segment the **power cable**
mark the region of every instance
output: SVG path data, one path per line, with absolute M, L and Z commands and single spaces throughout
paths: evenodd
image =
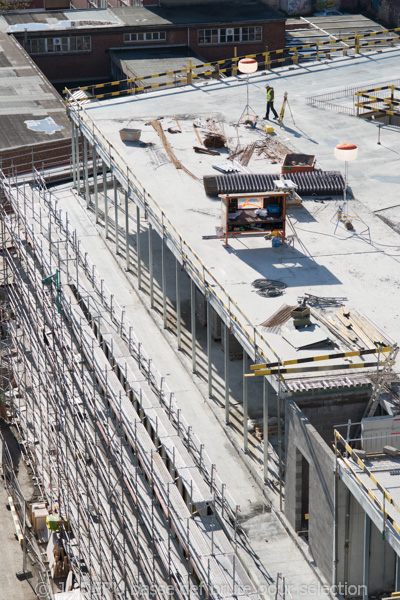
M 287 286 L 285 283 L 278 280 L 274 280 L 261 278 L 253 281 L 252 285 L 256 290 L 257 294 L 263 297 L 274 297 L 279 296 L 283 294 L 283 290 L 287 288 Z

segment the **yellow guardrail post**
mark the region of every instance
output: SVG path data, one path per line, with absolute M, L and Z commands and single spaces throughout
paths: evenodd
M 359 54 L 360 44 L 360 38 L 358 34 L 357 33 L 357 29 L 355 32 L 355 50 L 355 54 Z
M 394 111 L 394 92 L 395 86 L 393 85 L 389 87 L 391 88 L 391 93 L 390 110 L 392 111 Z M 392 116 L 390 113 L 389 118 L 389 125 L 393 124 L 392 123 Z M 393 112 L 391 113 L 394 114 Z
M 233 70 L 233 74 L 236 78 L 238 71 L 237 62 L 237 47 L 234 47 L 234 56 L 233 67 L 232 72 Z
M 311 44 L 305 44 L 296 48 L 288 48 L 295 53 L 292 58 L 292 63 L 298 65 L 300 60 L 299 49 L 311 48 L 312 52 L 302 55 L 308 57 L 315 55 L 316 60 L 320 60 L 320 55 L 330 60 L 332 52 L 339 52 L 341 49 L 343 56 L 347 56 L 350 48 L 351 50 L 354 39 L 354 51 L 357 55 L 363 47 L 361 40 L 382 34 L 393 34 L 392 38 L 378 38 L 374 42 L 365 44 L 366 50 L 375 44 L 386 42 L 392 46 L 400 40 L 399 34 L 400 28 L 396 28 L 391 30 L 382 30 L 368 34 L 359 34 L 355 31 L 354 37 L 349 36 L 335 39 L 330 39 L 326 42 L 318 40 Z M 187 84 L 191 84 L 198 75 L 194 70 L 200 67 L 205 67 L 212 63 L 205 63 L 194 68 L 190 60 L 190 65 L 189 72 L 187 68 L 176 71 L 145 76 L 141 79 L 140 86 L 126 89 L 120 89 L 116 92 L 108 92 L 95 95 L 95 90 L 102 89 L 103 91 L 106 86 L 121 86 L 121 84 L 127 85 L 138 80 L 134 78 L 111 82 L 73 88 L 68 92 L 83 91 L 89 91 L 94 99 L 100 99 L 117 96 L 121 94 L 134 94 L 160 87 L 177 84 L 174 82 L 170 82 L 163 84 L 146 85 L 145 80 L 167 75 L 182 73 L 186 73 Z M 266 45 L 266 51 L 262 53 L 265 63 L 265 69 L 269 70 L 273 68 L 272 63 L 278 64 L 287 61 L 285 57 L 272 59 Z M 231 60 L 232 75 L 237 77 L 238 69 L 238 62 L 237 49 L 235 46 L 234 51 L 234 56 Z M 215 71 L 217 77 L 228 70 L 217 67 Z M 283 54 L 288 47 L 282 49 L 274 50 L 275 55 Z M 332 44 L 339 44 L 339 42 L 346 45 L 343 47 L 332 48 Z M 72 95 L 69 102 L 74 101 Z M 313 50 L 314 45 L 317 49 Z

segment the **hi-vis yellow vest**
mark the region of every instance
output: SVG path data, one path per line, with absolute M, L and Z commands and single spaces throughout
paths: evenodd
M 269 88 L 266 93 L 266 98 L 267 102 L 270 102 L 272 100 L 273 90 L 272 88 Z

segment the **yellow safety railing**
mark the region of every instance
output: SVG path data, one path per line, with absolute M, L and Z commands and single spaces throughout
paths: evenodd
M 167 71 L 154 74 L 74 88 L 63 91 L 68 96 L 75 91 L 89 92 L 91 99 L 98 100 L 149 91 L 159 88 L 185 85 L 184 80 L 158 83 L 142 83 L 147 81 L 162 77 L 169 77 L 179 75 L 186 75 L 186 84 L 190 84 L 195 78 L 231 73 L 236 74 L 238 61 L 244 58 L 255 58 L 266 70 L 285 63 L 296 65 L 305 58 L 309 59 L 313 57 L 317 60 L 329 57 L 332 52 L 342 52 L 346 54 L 348 50 L 353 49 L 356 54 L 382 43 L 393 45 L 400 39 L 400 28 L 386 29 L 375 32 L 342 37 L 328 40 L 317 40 L 313 43 L 309 43 L 298 46 L 289 46 L 278 50 L 248 55 L 240 57 L 236 56 L 226 59 L 194 65 L 177 70 Z M 109 87 L 134 85 L 138 87 L 105 92 L 98 94 L 94 92 Z M 208 71 L 199 73 L 198 71 L 210 67 Z M 313 48 L 312 52 L 304 53 L 308 48 Z M 66 101 L 76 102 L 72 96 Z M 370 40 L 377 36 L 387 36 L 382 38 Z M 224 68 L 219 67 L 226 64 Z M 293 56 L 288 56 L 289 52 Z
M 317 355 L 310 357 L 304 357 L 302 358 L 283 361 L 282 365 L 285 366 L 295 364 L 299 364 L 311 362 L 333 360 L 341 358 L 345 358 L 375 354 L 386 353 L 391 351 L 392 347 L 383 346 L 379 348 L 363 349 L 338 353 L 339 352 L 325 355 Z M 249 368 L 256 371 L 266 369 L 271 369 L 280 366 L 279 363 L 268 363 L 252 365 Z
M 368 116 L 370 112 L 360 113 L 360 109 L 392 116 L 396 115 L 400 116 L 400 113 L 398 108 L 400 104 L 400 98 L 395 98 L 395 90 L 400 92 L 400 88 L 393 85 L 388 85 L 386 86 L 376 87 L 357 91 L 355 95 L 357 96 L 358 100 L 355 104 L 357 111 L 357 116 Z M 376 96 L 370 92 L 384 91 L 390 91 L 390 97 L 386 97 Z M 377 104 L 380 106 L 372 106 Z
M 386 489 L 378 481 L 372 472 L 359 457 L 355 451 L 346 441 L 336 429 L 334 431 L 336 455 L 341 459 L 352 474 L 358 483 L 365 491 L 370 499 L 378 508 L 382 514 L 383 518 L 389 522 L 398 534 L 400 534 L 400 527 L 393 517 L 388 514 L 383 503 L 377 497 L 374 491 L 371 490 L 359 476 L 349 460 L 338 448 L 338 443 L 342 445 L 345 450 L 362 471 L 368 476 L 371 481 L 382 494 L 385 502 L 387 502 L 393 506 L 399 514 L 399 523 L 400 521 L 400 506 Z

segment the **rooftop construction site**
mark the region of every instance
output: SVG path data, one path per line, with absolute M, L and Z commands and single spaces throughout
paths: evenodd
M 398 34 L 378 31 L 383 45 L 361 53 L 362 37 L 337 39 L 304 63 L 300 62 L 298 47 L 272 70 L 251 56 L 235 62 L 235 72 L 203 80 L 189 75 L 179 87 L 163 83 L 145 93 L 124 81 L 65 91 L 65 106 L 71 132 L 71 168 L 18 170 L 9 159 L 1 169 L 1 415 L 15 433 L 35 490 L 29 501 L 15 487 L 15 470 L 3 443 L 2 469 L 19 542 L 33 562 L 40 581 L 41 597 L 63 600 L 130 598 L 243 600 L 388 598 L 400 590 L 400 500 L 397 481 L 400 470 L 400 380 L 398 367 L 400 260 L 399 156 L 400 88 Z M 266 85 L 274 87 L 277 118 L 266 121 Z M 199 65 L 203 77 L 208 65 Z

